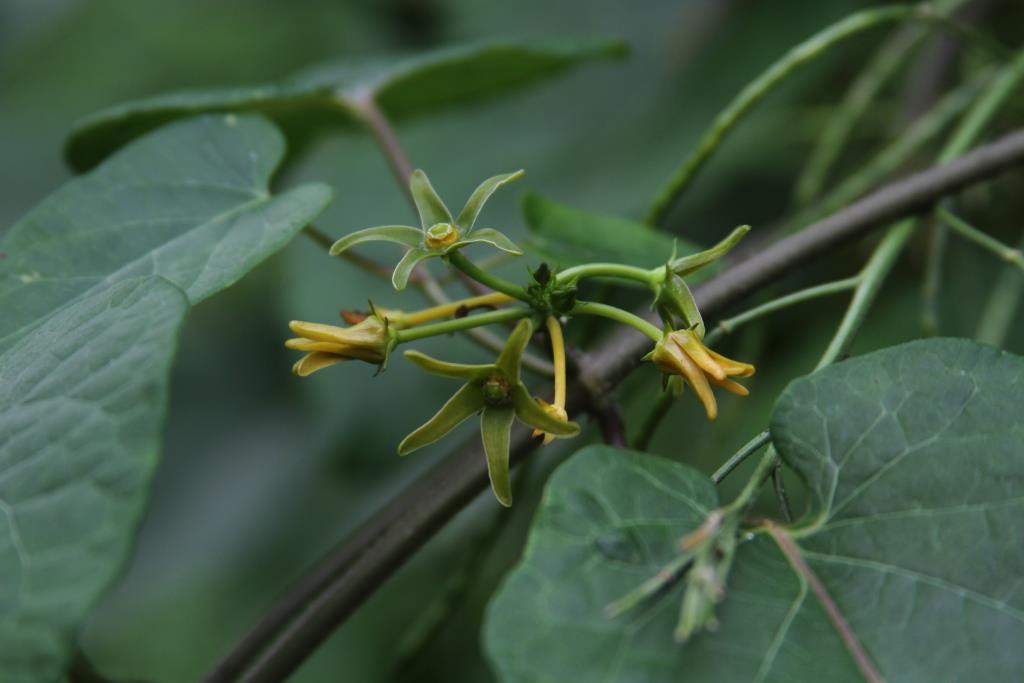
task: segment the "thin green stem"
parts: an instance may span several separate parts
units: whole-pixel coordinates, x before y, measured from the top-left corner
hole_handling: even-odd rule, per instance
[[[663,335],[662,330],[640,317],[630,312],[611,305],[593,302],[577,301],[569,313],[573,315],[595,315],[604,317],[635,328],[656,342],[661,342]]]
[[[868,313],[882,284],[913,231],[915,220],[910,219],[901,222],[891,229],[875,249],[870,258],[858,277],[859,281],[851,301],[837,330],[818,363],[815,369],[819,369],[832,363],[845,353]]]
[[[623,264],[611,263],[590,263],[572,267],[560,272],[556,276],[557,283],[563,285],[571,284],[585,278],[598,277],[614,278],[637,281],[649,286],[653,286],[662,281],[664,274],[664,268],[648,269]]]
[[[847,91],[841,102],[833,110],[796,184],[795,201],[798,206],[806,207],[819,196],[829,176],[830,170],[843,151],[856,126],[861,120],[883,87],[906,61],[908,56],[926,35],[924,28],[917,26],[909,26],[901,29],[883,44]]]
[[[1024,271],[1024,256],[1021,251],[1005,244],[971,225],[947,209],[940,207],[935,212],[936,217],[955,232],[966,239],[994,254],[1003,261]]]
[[[532,309],[523,307],[516,307],[472,315],[396,331],[395,338],[399,344],[413,341],[425,338],[459,332],[485,325],[517,320],[532,315]]]
[[[449,263],[473,279],[490,288],[519,300],[530,303],[531,299],[523,287],[483,270],[458,251],[452,251],[447,257]]]
[[[661,393],[645,419],[631,445],[634,450],[645,451],[649,445],[660,424],[667,415],[676,398],[669,389]]]
[[[718,484],[750,456],[761,448],[770,441],[770,432],[766,430],[757,435],[743,446],[712,474],[711,478],[714,483]]]
[[[1016,268],[1004,268],[994,286],[981,315],[975,337],[977,341],[999,347],[1004,346],[1014,320],[1021,305],[1021,301],[1024,296],[1024,276]],[[1024,239],[1023,237],[1017,249],[1024,250]]]
[[[868,192],[900,168],[931,140],[937,136],[970,106],[976,99],[982,83],[990,78],[991,72],[986,70],[983,74],[961,85],[947,95],[856,172],[841,182],[820,201],[797,215],[787,226],[788,231],[805,227],[823,216],[833,213]]]
[[[726,514],[744,510],[752,502],[760,487],[769,476],[778,462],[778,457],[774,447],[769,446],[753,473],[738,496],[721,510]]]
[[[818,364],[818,369],[834,362],[848,347],[860,327],[884,280],[892,269],[897,257],[910,238],[915,222],[914,218],[900,222],[890,230],[876,248],[861,274],[861,279],[842,321],[833,338]],[[949,163],[966,152],[981,134],[987,124],[1013,91],[1015,86],[1024,75],[1024,49],[1015,59],[977,99],[939,155],[939,163]],[[932,253],[929,269],[940,269],[942,253]]]
[[[737,328],[758,318],[806,301],[847,291],[854,289],[860,281],[860,276],[848,278],[811,287],[780,297],[750,309],[731,318],[720,321],[712,331],[705,337],[705,343],[710,346],[714,344],[723,336],[732,332]]]
[[[960,155],[976,141],[984,127],[1006,101],[1019,87],[1024,77],[1024,50],[1020,50],[1008,64],[1003,67],[993,82],[967,115],[959,128],[954,134],[940,158],[940,162],[948,162]],[[932,229],[930,246],[925,267],[922,308],[922,320],[927,332],[936,333],[939,327],[938,302],[942,278],[942,267],[946,249],[948,227],[944,224],[938,224]]]
[[[732,128],[762,99],[804,64],[810,62],[846,39],[884,24],[901,21],[918,21],[936,23],[945,28],[952,28],[973,38],[974,33],[926,8],[910,6],[888,6],[857,12],[832,25],[793,48],[741,91],[733,101],[719,114],[688,157],[656,197],[644,218],[651,225],[659,223]]]

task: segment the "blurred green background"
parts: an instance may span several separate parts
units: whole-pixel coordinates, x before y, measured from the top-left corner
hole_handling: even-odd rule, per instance
[[[527,189],[587,209],[637,217],[701,131],[735,92],[793,44],[865,3],[731,0],[522,0],[510,4],[462,0],[132,0],[0,0],[0,230],[9,225],[70,176],[60,156],[64,137],[76,119],[120,101],[178,88],[259,83],[320,61],[383,52],[423,50],[487,37],[623,37],[633,46],[629,60],[589,64],[532,89],[487,104],[425,118],[397,130],[414,163],[427,169],[443,197],[464,197],[485,176],[524,167],[529,176],[488,204],[486,221],[516,237],[524,233],[516,196]],[[445,451],[443,443],[401,461],[394,452],[399,437],[427,418],[454,388],[443,380],[418,375],[400,361],[372,381],[373,368],[351,365],[298,382],[289,372],[293,356],[282,347],[290,318],[333,321],[339,308],[361,308],[369,297],[385,307],[413,307],[414,293],[400,299],[384,284],[335,260],[302,237],[240,284],[193,310],[176,364],[164,456],[135,553],[123,578],[98,606],[83,632],[80,646],[99,671],[112,678],[165,682],[196,680],[306,567]],[[519,552],[545,474],[594,434],[537,452],[518,489],[516,507],[504,514],[490,495],[482,496],[379,592],[295,676],[296,681],[488,681],[476,634],[486,599]],[[706,244],[741,222],[767,231],[791,208],[792,184],[824,122],[885,31],[857,38],[810,67],[768,99],[725,145],[672,218],[672,231]],[[709,426],[691,397],[675,404],[652,449],[710,471],[763,426],[773,401],[786,382],[813,367],[842,311],[839,299],[794,309],[725,342],[725,352],[759,365],[749,400],[724,399],[720,420]],[[370,138],[351,132],[330,138],[278,180],[283,186],[307,179],[327,180],[336,190],[336,200],[318,224],[333,235],[374,224],[413,220]],[[922,245],[918,244],[894,277],[854,349],[855,353],[921,335],[918,310]],[[941,332],[972,335],[980,306],[1000,269],[972,247],[954,243],[948,264]],[[984,228],[1009,241],[1019,240],[1024,193],[1012,191],[1020,175],[968,192],[964,204]],[[895,136],[915,79],[910,68],[872,109],[844,168]],[[867,251],[862,244],[780,282],[788,288],[854,274]],[[621,390],[627,423],[634,432],[658,394],[657,373],[644,368]],[[985,23],[1011,46],[1024,39],[1024,10],[1010,0],[990,5]],[[444,609],[453,577],[471,555],[483,559],[449,615]],[[446,357],[484,358],[480,351],[459,339],[421,345]],[[1020,124],[1024,110],[1019,94],[999,126]],[[574,343],[591,345],[602,329],[570,330]],[[1007,346],[1024,352],[1024,330],[1018,325]],[[916,159],[927,164],[941,139]],[[521,278],[522,264],[507,271]]]

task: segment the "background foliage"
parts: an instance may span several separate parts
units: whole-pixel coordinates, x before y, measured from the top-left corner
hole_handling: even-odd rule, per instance
[[[0,226],[8,228],[69,175],[61,159],[61,141],[76,120],[116,102],[184,87],[267,82],[324,59],[443,45],[486,37],[616,35],[633,45],[626,62],[593,64],[520,95],[420,119],[398,129],[414,163],[427,167],[443,195],[466,196],[480,177],[517,167],[529,170],[523,190],[598,212],[636,216],[716,112],[738,89],[785,49],[861,3],[663,1],[390,2],[140,1],[16,0],[0,5],[0,178]],[[298,241],[234,288],[195,309],[186,323],[173,373],[164,454],[129,572],[89,618],[82,646],[99,669],[112,676],[160,681],[194,680],[265,607],[269,599],[396,488],[427,466],[437,450],[401,461],[394,454],[394,435],[415,427],[449,389],[397,363],[372,383],[369,368],[352,366],[347,377],[324,375],[299,383],[287,372],[292,359],[280,345],[288,318],[327,319],[340,307],[360,306],[367,295],[385,306],[396,302],[386,285],[329,259],[310,243]],[[543,475],[565,454],[553,446],[537,458],[515,508],[449,626],[405,657],[422,638],[408,616],[436,608],[451,575],[498,512],[485,496],[438,537],[304,667],[297,681],[334,680],[341,669],[355,680],[489,680],[477,637],[485,600],[519,554]],[[790,204],[793,180],[827,115],[884,31],[853,41],[773,95],[712,162],[671,224],[681,236],[705,243],[737,224],[771,225]],[[763,425],[786,380],[811,369],[837,319],[838,310],[825,301],[785,313],[731,341],[737,357],[763,359],[751,399],[727,404],[713,429],[691,405],[676,405],[652,450],[708,472]],[[328,180],[337,198],[318,223],[333,235],[380,222],[381,205],[408,212],[381,159],[363,133],[340,132],[286,173],[289,186],[309,179]],[[891,282],[854,348],[855,354],[918,335],[919,246]],[[985,254],[960,246],[952,251],[946,301],[982,301],[998,273]],[[987,227],[1006,242],[1017,242],[1023,197],[1000,181],[974,193],[999,209]],[[879,123],[857,131],[864,146],[891,138],[913,81],[909,77],[885,94],[871,112]],[[627,421],[635,427],[655,397],[656,375],[645,369],[625,386]],[[489,204],[489,220],[520,239],[527,231],[513,191]],[[854,248],[792,279],[809,282],[855,271],[863,255]],[[961,305],[944,310],[944,334],[973,335],[978,307]],[[1021,9],[1004,2],[1004,11],[988,25],[1010,44],[1020,44]],[[400,388],[408,409],[381,420],[380,411]],[[1024,352],[1024,326],[1007,341],[1009,350]],[[1024,112],[1019,94],[1006,117]],[[692,448],[678,449],[680,434],[691,437]],[[467,344],[464,356],[482,357]]]

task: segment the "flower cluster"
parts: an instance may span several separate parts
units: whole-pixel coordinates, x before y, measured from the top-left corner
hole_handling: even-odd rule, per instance
[[[433,336],[467,330],[485,325],[516,322],[494,363],[469,365],[438,360],[411,349],[404,352],[405,358],[426,372],[461,381],[463,386],[426,422],[403,439],[397,449],[402,456],[439,440],[471,417],[477,414],[490,480],[496,498],[506,506],[513,502],[509,476],[510,432],[515,419],[534,429],[533,436],[546,444],[556,438],[576,436],[580,429],[566,411],[566,354],[560,318],[570,319],[579,315],[601,315],[636,328],[651,337],[655,346],[647,358],[666,374],[680,376],[703,404],[708,419],[715,420],[718,408],[711,384],[744,397],[749,392],[734,379],[753,375],[753,365],[731,360],[710,349],[704,342],[704,323],[684,278],[726,253],[748,229],[744,226],[708,250],[676,259],[674,254],[663,267],[646,270],[622,264],[595,264],[578,266],[558,272],[543,264],[532,272],[533,282],[524,287],[504,280],[474,264],[459,251],[470,244],[487,244],[515,256],[523,253],[507,236],[493,229],[474,227],[484,204],[498,188],[522,176],[522,171],[495,176],[481,183],[454,219],[424,173],[418,170],[410,178],[410,191],[420,217],[420,227],[389,225],[359,230],[335,242],[330,254],[341,255],[351,247],[369,241],[390,241],[408,248],[391,275],[395,290],[404,290],[416,265],[429,258],[441,258],[470,278],[496,291],[412,312],[371,308],[367,315],[344,313],[348,327],[293,320],[289,327],[298,336],[287,341],[285,346],[305,353],[293,366],[294,373],[304,377],[342,361],[357,360],[384,367],[395,346]],[[665,326],[662,330],[633,314],[609,305],[578,300],[579,281],[600,275],[630,279],[648,285]],[[534,320],[543,321],[552,356],[553,396],[551,403],[532,394],[521,377],[524,355],[534,333]]]

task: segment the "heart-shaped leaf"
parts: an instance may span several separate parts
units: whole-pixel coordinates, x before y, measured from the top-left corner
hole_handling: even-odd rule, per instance
[[[280,83],[252,87],[186,91],[133,101],[103,110],[79,123],[66,146],[66,158],[78,171],[90,168],[126,142],[176,118],[212,111],[253,111],[269,117],[284,129],[294,152],[325,129],[361,125],[361,104],[371,97],[389,118],[399,120],[480,101],[514,90],[557,73],[587,59],[624,55],[623,43],[605,40],[588,42],[553,41],[537,42],[495,41],[443,49],[413,56],[374,60],[349,60],[310,69]]]
[[[210,115],[172,125],[132,145],[88,175],[65,184],[9,230],[0,246],[6,257],[0,265],[0,349],[39,320],[93,287],[107,286],[119,280],[157,273],[184,290],[193,304],[231,284],[286,243],[325,208],[331,197],[330,188],[321,184],[304,185],[275,196],[268,189],[269,180],[284,155],[284,140],[272,124],[256,116]]]
[[[492,602],[485,633],[486,647],[503,682],[578,680],[673,682],[686,681],[863,681],[865,675],[852,654],[859,648],[880,678],[891,681],[1013,680],[1024,667],[1024,596],[1019,589],[1024,569],[1024,549],[1018,541],[1024,518],[1024,359],[963,340],[926,340],[888,349],[835,365],[792,384],[778,401],[772,422],[773,441],[782,458],[808,480],[815,502],[809,521],[791,532],[780,529],[790,550],[762,530],[738,548],[724,601],[717,610],[718,631],[699,633],[681,646],[671,640],[683,589],[677,583],[625,614],[609,620],[603,607],[654,575],[673,556],[675,541],[699,522],[689,505],[698,482],[710,485],[690,469],[649,456],[586,448],[561,467],[551,480],[522,561]],[[665,529],[660,535],[622,533],[623,518]],[[828,615],[811,579],[816,578],[839,616]],[[710,490],[702,499],[705,508],[716,504]]]
[[[166,410],[167,381],[178,330],[189,305],[228,286],[283,245],[325,207],[331,193],[322,185],[307,185],[273,197],[266,184],[283,153],[283,139],[272,125],[257,117],[211,116],[178,123],[131,144],[91,173],[60,188],[8,232],[0,249],[0,378],[0,681],[60,681],[78,623],[125,562],[159,455],[160,432]]]

